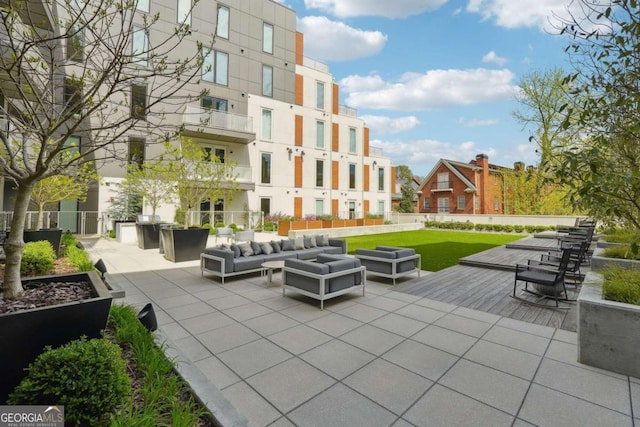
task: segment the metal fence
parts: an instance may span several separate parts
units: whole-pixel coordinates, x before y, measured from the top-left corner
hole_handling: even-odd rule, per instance
[[[75,234],[84,235],[92,235],[104,233],[106,231],[104,218],[106,214],[95,211],[43,211],[43,217],[42,228],[60,228]],[[34,229],[38,228],[38,211],[28,211],[25,223],[25,229]],[[10,229],[13,216],[13,212],[0,212],[0,229],[5,230]]]

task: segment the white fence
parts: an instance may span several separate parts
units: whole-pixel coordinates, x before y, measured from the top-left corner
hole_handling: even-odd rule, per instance
[[[474,215],[437,213],[421,214],[401,213],[393,212],[391,221],[398,224],[430,221],[443,222],[468,222],[476,224],[492,224],[515,225],[539,225],[543,226],[562,225],[574,225],[577,216],[558,216],[536,215]]]

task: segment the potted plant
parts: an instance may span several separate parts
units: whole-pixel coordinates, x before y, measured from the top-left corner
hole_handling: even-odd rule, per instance
[[[173,262],[178,262],[199,259],[200,255],[206,246],[209,233],[209,229],[190,224],[193,210],[205,200],[229,199],[236,190],[236,177],[234,173],[234,164],[230,162],[224,162],[202,149],[200,145],[187,138],[179,138],[179,145],[165,144],[165,153],[159,161],[158,168],[163,169],[172,194],[179,203],[179,209],[184,215],[181,227],[169,227],[161,229],[162,244],[165,258]]]

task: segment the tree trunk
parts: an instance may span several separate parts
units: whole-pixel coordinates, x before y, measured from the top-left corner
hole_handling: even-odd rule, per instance
[[[22,255],[24,247],[23,235],[25,222],[31,194],[34,184],[26,184],[20,183],[18,186],[11,224],[11,229],[4,248],[6,256],[3,289],[3,294],[5,299],[15,298],[20,295],[23,291],[21,280],[20,270]]]
[[[38,206],[37,224],[37,228],[35,229],[39,230],[43,228],[43,213],[45,205],[44,203],[40,203]]]

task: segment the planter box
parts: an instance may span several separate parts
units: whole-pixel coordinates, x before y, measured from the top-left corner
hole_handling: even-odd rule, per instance
[[[289,231],[291,228],[291,221],[280,221],[278,224],[278,235],[283,236],[288,236]]]
[[[58,254],[60,247],[62,233],[62,229],[41,229],[39,230],[25,230],[23,234],[23,239],[25,243],[39,241],[49,241],[51,244],[56,254]]]
[[[640,377],[640,306],[604,300],[602,296],[602,276],[596,273],[590,272],[585,279],[578,300],[578,362],[588,365],[635,377]]]
[[[24,375],[23,370],[41,354],[45,346],[57,347],[79,338],[84,335],[91,339],[101,337],[101,331],[105,328],[112,299],[111,294],[96,272],[88,272],[63,275],[35,277],[23,280],[23,286],[32,283],[45,283],[71,281],[83,281],[91,283],[94,290],[94,298],[52,306],[36,308],[17,312],[0,314],[0,341],[3,347],[0,357],[0,401],[5,402],[9,394],[19,383]]]
[[[357,223],[357,219],[349,219],[345,221],[345,226],[348,227],[354,227],[358,225]]]
[[[601,256],[605,249],[603,248],[596,248],[591,258],[591,269],[594,271],[601,270],[607,267],[607,265],[615,264],[625,269],[640,269],[640,261],[634,260],[630,260],[618,258],[613,258],[605,257]]]
[[[194,227],[189,229],[175,228],[162,228],[161,233],[162,243],[164,251],[164,258],[173,262],[181,262],[199,259],[206,246],[209,233],[207,228]]]
[[[119,227],[120,229],[119,224],[126,223],[135,223],[135,220],[113,220],[112,223],[112,229],[113,229],[115,233],[115,237],[118,238],[120,232]]]
[[[160,245],[160,233],[161,223],[136,223],[136,230],[138,246],[139,248],[144,250],[149,249],[158,249]]]

